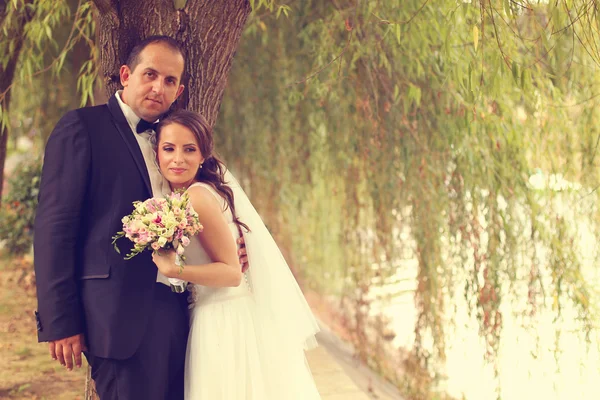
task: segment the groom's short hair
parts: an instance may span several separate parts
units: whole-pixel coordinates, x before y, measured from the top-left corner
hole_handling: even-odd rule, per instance
[[[134,46],[129,55],[127,59],[126,64],[132,72],[140,62],[140,54],[148,45],[153,44],[164,44],[172,50],[180,54],[184,60],[184,71],[185,69],[185,56],[182,47],[178,41],[171,37],[162,35],[155,35],[146,38]]]

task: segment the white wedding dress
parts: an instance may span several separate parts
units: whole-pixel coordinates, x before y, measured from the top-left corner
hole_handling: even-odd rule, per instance
[[[320,397],[306,361],[303,346],[295,338],[291,338],[258,307],[252,281],[252,273],[247,272],[238,287],[218,288],[189,284],[190,296],[190,331],[187,348],[185,370],[185,400],[316,400]],[[196,236],[185,250],[186,263],[193,266],[212,262]],[[231,231],[231,239],[235,241],[240,236],[237,226],[233,221],[231,210],[227,208],[224,213]],[[225,201],[211,186],[201,183],[195,183],[210,191],[225,209]],[[251,248],[247,248],[250,261],[250,270],[263,267],[252,263]],[[238,214],[243,222],[247,222]]]

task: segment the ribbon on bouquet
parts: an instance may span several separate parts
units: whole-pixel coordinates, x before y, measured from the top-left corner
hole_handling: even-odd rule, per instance
[[[176,278],[168,278],[170,285],[172,291],[176,293],[182,293],[185,291],[187,283],[186,281]],[[180,255],[178,249],[176,249],[176,254],[175,263],[179,268],[180,272],[183,270],[184,262],[182,255]],[[184,248],[180,243],[178,247]]]

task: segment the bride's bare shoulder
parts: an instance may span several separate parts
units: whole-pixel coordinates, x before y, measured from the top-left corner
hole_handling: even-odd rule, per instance
[[[216,194],[205,184],[196,184],[188,188],[187,192],[189,196],[191,204],[194,209],[200,216],[208,214],[214,215],[216,213],[222,213],[222,208]]]

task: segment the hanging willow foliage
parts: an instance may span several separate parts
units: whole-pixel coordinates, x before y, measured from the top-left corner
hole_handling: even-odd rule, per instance
[[[421,360],[445,358],[445,329],[453,295],[459,287],[478,320],[491,360],[497,351],[502,327],[501,303],[526,297],[530,317],[548,302],[559,316],[563,307],[575,307],[582,332],[589,334],[593,329],[593,294],[582,272],[583,264],[598,260],[597,247],[581,247],[577,221],[587,221],[595,236],[598,230],[597,188],[599,184],[598,140],[598,94],[596,16],[584,1],[537,2],[448,0],[433,2],[410,0],[395,2],[337,0],[290,2],[289,18],[254,14],[238,51],[217,126],[218,146],[235,173],[245,179],[255,203],[310,285],[324,291],[335,291],[354,301],[358,345],[366,335],[366,306],[373,287],[391,282],[407,257],[419,261],[415,299],[418,314],[415,349]],[[544,188],[533,187],[531,176],[551,177]],[[558,176],[572,183],[558,190],[548,183]],[[434,347],[425,345],[431,337]]]

